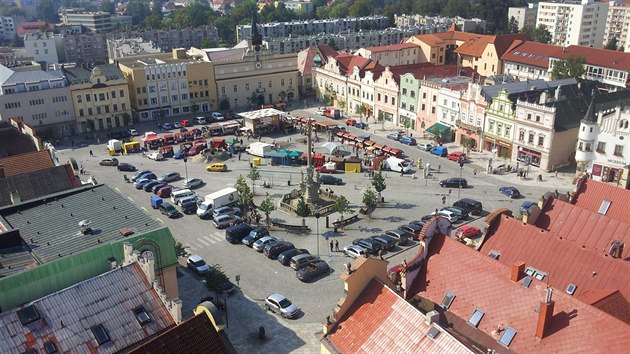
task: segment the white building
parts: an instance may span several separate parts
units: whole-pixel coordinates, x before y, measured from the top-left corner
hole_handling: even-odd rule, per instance
[[[27,54],[32,57],[38,62],[45,63],[45,65],[59,63],[59,57],[58,53],[63,53],[63,36],[58,34],[54,34],[51,32],[33,32],[25,35],[24,42]]]
[[[0,120],[6,121],[13,118],[29,125],[40,132],[39,136],[64,136],[72,134],[75,119],[69,85],[61,70],[49,71],[35,70],[31,67],[23,69],[18,67],[14,68],[8,68],[0,65]]]
[[[0,38],[10,41],[14,40],[16,37],[16,29],[19,24],[24,21],[24,16],[0,16]]]
[[[518,24],[518,29],[521,30],[524,26],[528,26],[535,27],[538,9],[538,3],[528,3],[527,7],[508,7],[508,20],[509,22],[513,16]]]
[[[410,15],[403,14],[401,15],[394,15],[394,22],[397,27],[435,26],[445,26],[446,28],[450,27],[454,22],[460,31],[465,32],[472,32],[481,29],[480,33],[485,31],[487,22],[485,20],[477,18],[470,19],[466,19],[458,16],[454,17],[436,16],[427,16],[418,14]]]
[[[457,128],[456,123],[459,118],[460,112],[460,104],[463,91],[466,89],[471,82],[471,78],[458,76],[444,79],[447,85],[440,88],[438,92],[437,122],[450,127],[453,133]],[[454,141],[456,137],[452,137]]]
[[[561,2],[539,2],[536,25],[543,25],[548,29],[552,36],[551,44],[563,46],[574,45],[591,46],[601,48],[604,35],[606,17],[608,12],[608,3],[596,2],[593,0],[588,0],[574,1],[569,0]]]
[[[618,0],[609,2],[609,8],[606,23],[605,33],[603,43],[605,45],[614,37],[618,39],[617,46],[621,48],[626,52],[630,52],[630,34],[628,33],[630,30],[630,3],[623,3]]]
[[[59,10],[59,15],[64,25],[81,25],[96,33],[110,32],[112,28],[111,14],[104,12],[87,12],[81,9],[62,9]]]

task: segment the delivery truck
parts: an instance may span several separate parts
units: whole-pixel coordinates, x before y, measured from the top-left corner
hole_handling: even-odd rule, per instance
[[[213,193],[209,194],[204,197],[204,201],[199,205],[196,213],[198,217],[203,219],[210,218],[214,210],[221,207],[230,205],[236,203],[238,200],[238,193],[236,189],[231,187],[228,187]]]
[[[410,163],[402,159],[394,157],[390,157],[382,161],[382,166],[384,169],[398,172],[407,173],[410,169]]]
[[[120,140],[112,139],[110,141],[109,139],[107,146],[108,150],[112,150],[116,152],[117,153],[122,152],[123,148],[122,142]]]
[[[272,150],[273,146],[272,144],[260,142],[255,142],[251,144],[250,144],[246,150],[246,152],[254,156],[263,157],[265,157]]]

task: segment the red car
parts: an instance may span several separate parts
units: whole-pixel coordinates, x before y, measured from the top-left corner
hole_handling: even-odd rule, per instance
[[[458,151],[457,152],[449,153],[447,156],[448,159],[454,161],[458,162],[461,160],[466,161],[466,155],[464,152]]]
[[[173,187],[169,185],[168,185],[161,188],[157,191],[156,195],[162,198],[166,198],[170,197]]]
[[[472,226],[467,225],[459,228],[455,231],[455,236],[459,238],[459,239],[468,238],[472,238],[478,236],[481,232],[480,228]]]
[[[192,126],[192,123],[188,120],[181,120],[180,123],[183,127],[188,127]]]
[[[357,123],[358,122],[354,119],[347,119],[346,121],[346,125],[349,126],[355,126]]]
[[[316,171],[320,173],[326,173],[333,174],[338,173],[338,171],[332,168],[325,166],[318,166],[317,168],[316,166]]]

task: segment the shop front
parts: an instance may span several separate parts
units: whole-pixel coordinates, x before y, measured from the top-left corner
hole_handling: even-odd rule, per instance
[[[455,135],[454,141],[472,150],[473,151],[477,151],[481,148],[480,143],[481,139],[480,134],[480,128],[473,125],[467,124],[460,120],[456,120],[456,125],[457,129],[454,131]]]
[[[591,170],[592,179],[595,180],[607,183],[613,183],[618,186],[628,189],[628,176],[629,170],[626,166],[623,161],[618,161],[613,159],[609,159],[606,161],[594,161]]]
[[[496,156],[508,159],[511,159],[512,149],[512,143],[504,141],[500,139],[494,138],[496,137],[486,135],[484,138],[484,150],[492,152],[496,154]]]
[[[540,151],[538,151],[519,146],[518,149],[517,161],[527,164],[528,163],[533,166],[540,167],[541,164],[542,154]]]

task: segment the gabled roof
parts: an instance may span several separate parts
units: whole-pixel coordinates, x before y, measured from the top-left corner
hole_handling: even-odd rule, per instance
[[[2,168],[4,172],[4,176],[7,177],[28,173],[44,169],[56,167],[48,150],[43,150],[41,151],[36,151],[0,158],[0,168]],[[2,176],[1,172],[0,176]]]
[[[528,41],[517,40],[500,58],[505,61],[513,62],[545,69],[549,68],[549,57],[558,50],[557,46]]]
[[[12,204],[11,193],[17,191],[22,202],[41,197],[49,194],[56,193],[79,187],[82,185],[71,166],[69,165],[63,165],[30,172],[18,175],[11,176],[4,178],[0,178],[0,207]]]
[[[400,76],[407,74],[413,75],[416,80],[428,80],[438,78],[446,78],[460,76],[471,77],[476,74],[472,68],[462,67],[455,64],[435,65],[428,63],[423,63],[419,64],[413,64],[388,67],[392,73],[394,78],[399,85],[400,81]]]
[[[372,53],[386,52],[393,51],[398,51],[406,49],[418,48],[418,45],[411,43],[398,43],[400,44],[395,44],[369,47],[365,48],[366,50],[371,52]]]
[[[129,351],[128,354],[140,354],[144,353],[149,354],[186,353],[199,353],[228,354],[235,353],[232,347],[228,348],[224,343],[220,335],[206,313],[204,312],[195,316],[164,332],[147,342]]]
[[[32,139],[25,134],[23,134],[15,127],[7,124],[6,126],[0,124],[0,156],[6,157],[7,156],[12,156],[25,153],[36,152],[37,149]]]
[[[501,91],[505,89],[509,95],[518,95],[519,93],[523,93],[546,90],[553,91],[559,86],[565,86],[578,83],[575,78],[566,78],[568,79],[563,79],[551,81],[546,81],[542,79],[522,81],[523,82],[514,82],[502,84],[498,84],[482,87],[481,93],[486,101],[490,103],[499,93]]]
[[[75,67],[71,68],[64,68],[63,70],[66,77],[71,84],[79,84],[86,83],[90,82],[92,75],[93,70],[91,70],[81,67]],[[125,78],[123,74],[116,64],[104,64],[102,65],[97,65],[96,68],[100,69],[102,75],[106,77],[107,80],[117,80]]]
[[[522,286],[522,281],[514,282],[510,279],[510,268],[501,262],[502,254],[498,261],[455,240],[436,235],[431,242],[428,261],[416,281],[414,293],[437,304],[441,302],[448,290],[456,295],[448,311],[467,322],[475,308],[486,312],[477,327],[487,337],[494,341],[499,338],[495,333],[498,324],[504,329],[509,326],[518,331],[508,349],[515,352],[532,353],[591,352],[625,352],[630,344],[630,326],[602,311],[584,303],[560,290],[554,291],[553,298],[556,307],[545,337],[541,341],[535,337],[538,318],[537,308],[545,299],[547,284],[534,279],[529,287]],[[563,253],[556,253],[556,257],[560,257]],[[468,328],[472,328],[469,324],[464,324]],[[545,251],[541,246],[538,251]],[[517,219],[513,221],[522,225]]]
[[[20,309],[14,309],[0,314],[0,347],[2,352],[9,353],[25,352],[29,349],[35,349],[39,352],[44,352],[44,344],[50,341],[54,342],[59,352],[76,353],[101,352],[116,352],[124,349],[173,325],[174,321],[166,307],[145,276],[137,262],[133,264],[115,269],[24,305],[22,309],[33,306],[39,315],[31,324],[23,324],[20,319]],[[99,325],[103,326],[110,340],[99,346],[91,329]],[[143,325],[137,319],[133,309],[144,308],[151,320]]]
[[[376,71],[379,73],[383,71],[385,68],[376,61],[369,59],[356,55],[347,53],[343,53],[336,56],[335,58],[337,61],[341,74],[348,76],[353,73],[354,67],[358,67],[361,73],[361,76],[363,76],[364,72],[369,70],[372,71]],[[379,75],[375,75],[375,79],[376,77]]]
[[[572,45],[565,48],[559,47],[550,57],[561,59],[566,59],[571,56],[584,57],[586,63],[591,65],[616,69],[627,72],[630,72],[630,53],[584,46]]]
[[[610,200],[611,202],[605,215],[609,218],[630,224],[630,191],[613,185],[604,183],[590,179],[585,179],[573,198],[575,206],[597,213],[601,205],[603,200]]]
[[[303,52],[306,51],[306,55],[298,56],[300,58],[298,62],[298,70],[301,71],[302,75],[307,75],[311,74],[315,57],[318,57],[322,64],[325,64],[328,60],[329,57],[334,57],[339,54],[333,48],[326,44],[322,45],[313,45],[303,50]]]
[[[327,340],[340,353],[465,353],[473,353],[468,348],[438,326],[426,324],[424,315],[418,310],[383,284],[377,280],[372,280],[351,307],[326,335]],[[434,339],[428,338],[427,333],[432,327],[438,329],[442,332]]]

